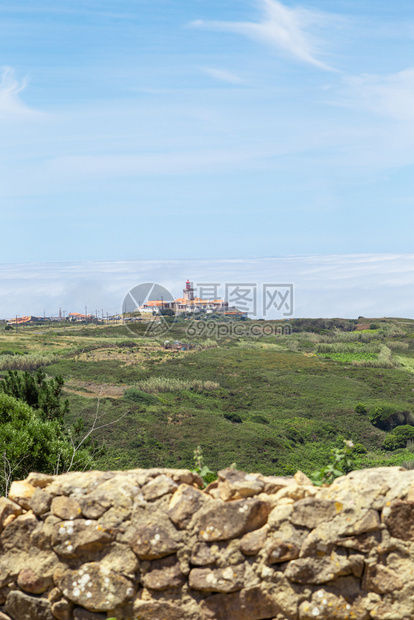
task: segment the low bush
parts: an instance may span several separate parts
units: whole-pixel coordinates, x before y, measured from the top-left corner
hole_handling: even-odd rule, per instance
[[[134,388],[130,388],[125,391],[123,395],[123,399],[128,402],[132,402],[138,404],[149,404],[147,405],[155,404],[159,404],[159,399],[155,395],[147,393],[138,389]]]
[[[390,434],[385,438],[383,443],[382,445],[383,449],[389,451],[393,451],[401,448],[405,448],[406,442],[403,438]]]
[[[357,443],[354,445],[353,452],[355,454],[366,454],[367,452],[366,448],[361,443]]]
[[[369,411],[368,416],[371,423],[378,428],[388,431],[392,430],[396,427],[406,423],[410,417],[410,413],[407,411],[401,411],[391,405],[383,405],[374,407]]]
[[[251,420],[255,423],[260,424],[268,425],[269,424],[269,420],[265,417],[259,414],[252,416]]]
[[[410,425],[403,425],[395,428],[393,430],[385,439],[383,443],[383,449],[390,451],[406,447],[408,442],[414,440],[414,427]]]
[[[355,407],[355,412],[361,414],[366,414],[367,412],[367,408],[363,403],[359,402]]]
[[[238,414],[231,412],[229,412],[224,414],[224,418],[225,418],[231,422],[234,423],[242,423],[242,419]]]

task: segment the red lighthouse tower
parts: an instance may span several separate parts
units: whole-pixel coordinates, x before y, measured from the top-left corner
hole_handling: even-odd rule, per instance
[[[194,289],[192,286],[191,282],[187,279],[185,287],[185,289],[183,289],[183,298],[187,301],[195,300],[194,299]]]

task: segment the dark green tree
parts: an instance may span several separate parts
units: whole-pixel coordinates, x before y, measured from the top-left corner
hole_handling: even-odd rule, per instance
[[[32,471],[47,473],[54,473],[65,471],[69,466],[74,469],[84,469],[92,466],[93,454],[87,446],[78,448],[74,442],[72,432],[65,429],[59,419],[47,419],[40,409],[35,410],[26,403],[11,396],[0,392],[0,494],[7,494],[11,482],[15,479],[23,479]]]
[[[68,399],[63,400],[62,391],[64,383],[63,378],[59,375],[53,378],[47,379],[43,369],[39,368],[33,376],[30,372],[8,371],[4,379],[0,381],[0,390],[6,394],[23,401],[35,410],[40,410],[43,420],[56,420],[62,422],[65,415],[69,410]]]

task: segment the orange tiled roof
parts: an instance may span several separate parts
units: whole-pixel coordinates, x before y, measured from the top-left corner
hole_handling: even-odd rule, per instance
[[[195,298],[192,300],[188,300],[184,298],[176,298],[173,303],[197,304],[221,303],[220,304],[228,303],[221,299],[213,300],[208,300],[199,298]]]
[[[15,318],[9,320],[9,323],[13,323],[18,324],[27,322],[31,321],[31,316],[23,316],[21,317],[17,317],[17,319]]]
[[[161,306],[169,304],[171,302],[167,302],[159,300],[150,300],[152,301],[147,301],[144,305],[144,306],[155,307],[161,307]]]

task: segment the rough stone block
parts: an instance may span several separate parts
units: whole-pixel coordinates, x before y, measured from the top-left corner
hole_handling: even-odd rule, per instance
[[[9,593],[5,606],[6,613],[16,620],[54,620],[51,610],[51,603],[47,599],[34,597],[17,590],[14,590]]]
[[[225,503],[219,500],[214,500],[208,503],[205,508],[202,508],[196,518],[195,528],[198,533],[199,540],[210,541],[226,540],[234,538],[248,532],[261,528],[266,523],[271,508],[269,504],[261,500],[253,498],[242,500],[238,500]]]
[[[85,608],[90,611],[99,612],[107,611],[123,604],[134,596],[134,588],[132,582],[121,575],[114,572],[103,569],[99,563],[86,563],[79,570],[59,569],[56,573],[54,579],[55,583],[63,593],[64,597],[72,602]]]

